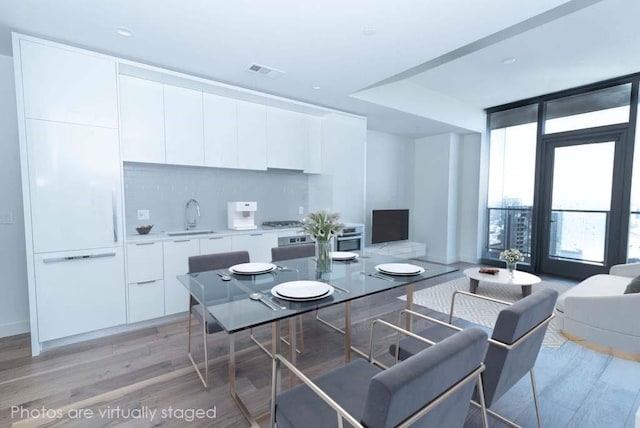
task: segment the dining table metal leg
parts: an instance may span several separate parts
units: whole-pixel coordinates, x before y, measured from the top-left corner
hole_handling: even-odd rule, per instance
[[[228,366],[229,374],[229,380],[230,394],[243,415],[247,420],[252,428],[259,428],[259,425],[253,417],[237,393],[236,386],[236,371],[235,348],[235,334],[229,334],[229,362]]]
[[[275,428],[275,397],[277,392],[281,390],[281,362],[277,359],[273,359],[272,388],[272,397],[270,405],[270,424],[271,428]],[[280,325],[278,320],[271,323],[272,333],[272,356],[279,354],[280,342]],[[290,349],[295,349],[295,345],[291,345]],[[296,353],[293,352],[294,358]]]
[[[297,362],[296,352],[297,346],[296,339],[297,341],[296,322],[296,317],[291,317],[288,319],[289,325],[289,336],[290,340],[289,351],[289,361],[295,366]],[[290,375],[290,386],[292,387],[297,384],[297,378],[292,372]]]
[[[351,327],[351,302],[347,301],[344,305],[345,326],[344,329],[345,335],[344,333],[345,347],[345,361],[346,363],[350,362],[351,356],[351,336],[352,332]]]
[[[413,309],[413,301],[414,287],[415,287],[414,283],[411,283],[407,285],[406,294],[406,307],[409,311]],[[406,318],[406,323],[405,328],[407,331],[411,331],[412,323],[412,317],[408,316]]]

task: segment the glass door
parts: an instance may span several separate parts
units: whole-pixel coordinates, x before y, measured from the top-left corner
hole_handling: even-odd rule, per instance
[[[592,135],[582,133],[578,137],[550,140],[545,142],[545,186],[543,196],[543,212],[541,272],[552,274],[582,278],[598,273],[605,273],[613,262],[618,260],[619,245],[615,238],[621,235],[619,204],[622,193],[620,178],[615,175],[616,167],[620,162],[622,134]]]

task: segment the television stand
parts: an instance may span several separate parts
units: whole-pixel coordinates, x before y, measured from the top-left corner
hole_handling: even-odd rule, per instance
[[[409,258],[424,257],[426,254],[426,244],[417,242],[407,241],[399,241],[393,242],[379,244],[375,244],[371,246],[365,247],[364,252],[366,254],[374,254],[402,258]]]

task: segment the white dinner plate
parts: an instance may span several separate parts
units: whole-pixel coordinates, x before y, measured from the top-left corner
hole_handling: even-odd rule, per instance
[[[333,294],[334,288],[328,284],[316,281],[292,281],[283,283],[277,285],[271,289],[271,293],[276,297],[288,300],[300,301],[321,299]]]
[[[421,274],[421,273],[425,272],[425,269],[419,266],[411,264],[405,263],[390,263],[386,264],[381,264],[374,267],[379,272],[391,275],[409,276]]]
[[[242,263],[230,267],[229,270],[232,273],[243,275],[251,275],[265,273],[275,270],[277,267],[276,265],[269,263]]]
[[[358,254],[352,252],[348,252],[336,251],[337,252],[332,252],[331,251],[330,256],[332,260],[343,261],[354,260],[358,258]]]

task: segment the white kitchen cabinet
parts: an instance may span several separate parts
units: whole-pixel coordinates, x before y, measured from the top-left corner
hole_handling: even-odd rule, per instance
[[[123,160],[128,161],[158,163],[165,163],[164,107],[163,85],[160,83],[124,75],[120,75],[119,79],[120,101],[120,132]]]
[[[238,147],[238,167],[243,169],[266,170],[267,166],[266,120],[266,106],[244,101],[237,101]]]
[[[163,243],[164,265],[164,293],[165,315],[169,315],[187,311],[189,302],[189,293],[185,287],[178,281],[177,276],[188,273],[188,257],[200,254],[199,239],[178,239],[171,241],[166,241]]]
[[[108,247],[121,245],[122,232],[120,167],[117,130],[113,129],[39,120],[27,119],[25,124],[28,156],[31,215],[31,225],[33,232],[34,253]]]
[[[309,133],[308,150],[307,163],[305,169],[305,173],[316,174],[320,174],[323,172],[322,165],[322,151],[321,128],[322,119],[318,117],[311,116],[307,117]]]
[[[232,240],[230,236],[225,236],[221,237],[212,237],[200,239],[200,254],[204,255],[224,252],[228,252],[232,251]]]
[[[163,242],[143,242],[131,243],[127,245],[127,299],[128,322],[133,323],[164,316],[165,312],[163,248]]]
[[[307,163],[309,136],[309,131],[308,122],[305,114],[273,107],[268,107],[267,112],[267,166],[273,168],[304,170]]]
[[[164,84],[164,106],[166,162],[170,164],[195,165],[199,166],[204,165],[203,109],[203,92]]]
[[[117,86],[116,64],[115,60],[87,53],[82,53],[69,48],[55,47],[26,40],[20,40],[20,53],[22,72],[22,86],[24,101],[25,117],[30,118],[113,128],[118,128]]]
[[[252,262],[267,262],[271,260],[271,248],[278,246],[278,235],[274,232],[256,232],[256,233],[232,235],[232,251],[241,251],[245,250],[249,252],[250,260]]]
[[[41,254],[35,255],[35,266],[38,325],[38,341],[42,342],[119,325],[126,323],[126,304],[124,274],[124,260],[122,248],[106,248],[84,251],[75,251]]]
[[[128,322],[133,323],[161,317],[165,314],[164,280],[148,280],[136,283],[128,284]]]
[[[163,242],[155,241],[153,242],[145,242],[131,243],[127,245],[127,283],[136,283],[144,281],[164,279],[163,266]]]
[[[238,168],[238,132],[236,100],[231,98],[224,97],[204,92],[203,97],[204,123],[204,149],[205,165],[215,167],[234,168]]]

